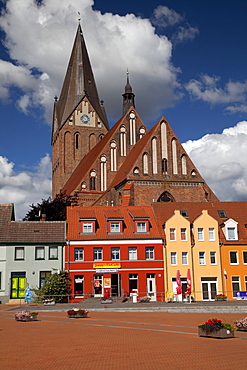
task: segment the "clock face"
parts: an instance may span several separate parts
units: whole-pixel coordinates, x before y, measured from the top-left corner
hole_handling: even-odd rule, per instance
[[[81,114],[80,117],[80,122],[86,124],[90,123],[90,116],[86,114]]]

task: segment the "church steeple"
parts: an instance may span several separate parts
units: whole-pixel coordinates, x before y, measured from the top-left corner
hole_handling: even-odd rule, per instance
[[[123,115],[125,115],[129,109],[129,108],[133,106],[135,109],[135,105],[134,100],[135,95],[132,91],[132,88],[129,82],[129,73],[127,69],[127,82],[125,86],[125,93],[121,96],[123,96]]]
[[[76,35],[72,51],[60,96],[56,106],[56,110],[59,130],[61,128],[81,101],[86,96],[93,108],[100,118],[107,129],[109,129],[107,118],[104,109],[100,103],[98,95],[97,89],[86,46],[81,27],[79,23]]]

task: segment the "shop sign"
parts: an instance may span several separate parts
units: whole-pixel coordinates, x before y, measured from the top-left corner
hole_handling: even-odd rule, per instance
[[[98,274],[103,273],[117,273],[118,271],[118,269],[112,269],[108,268],[110,269],[96,269],[96,273]]]
[[[111,288],[111,278],[104,278],[104,288]]]
[[[109,263],[93,263],[93,268],[98,269],[116,269],[121,268],[121,264],[116,262],[117,263],[113,263],[107,262]]]

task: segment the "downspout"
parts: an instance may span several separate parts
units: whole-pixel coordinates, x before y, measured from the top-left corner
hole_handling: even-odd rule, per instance
[[[167,260],[167,253],[166,244],[165,241],[163,245],[164,249],[164,258],[165,274],[165,285],[166,289],[165,294],[166,295],[167,290],[168,292],[168,275]]]
[[[225,274],[223,273],[222,260],[222,252],[221,248],[223,245],[223,243],[221,242],[219,243],[220,259],[220,268],[221,272],[222,286],[222,291],[225,296]],[[227,293],[226,291],[226,295],[227,297]]]
[[[195,243],[193,242],[191,242],[191,253],[192,269],[192,273],[193,281],[192,288],[193,286],[192,290],[194,293],[194,297],[196,302],[195,282],[195,278],[194,265],[194,260],[193,249],[195,245]]]

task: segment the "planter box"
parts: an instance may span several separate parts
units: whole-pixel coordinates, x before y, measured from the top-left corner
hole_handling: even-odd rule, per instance
[[[20,318],[22,319],[15,318],[16,321],[28,322],[29,321],[37,321],[35,320],[31,317],[26,317],[24,318]]]
[[[237,330],[240,331],[247,332],[247,328],[245,328],[239,327],[241,328],[237,327]]]
[[[215,299],[215,301],[226,301],[228,299],[226,298],[217,298],[219,299]]]
[[[83,313],[85,314],[80,315],[82,314],[70,315],[68,313],[68,317],[71,318],[87,318],[88,317],[88,313]]]
[[[51,301],[49,302],[45,302],[42,304],[47,305],[55,305],[55,301]]]
[[[233,338],[234,336],[234,331],[223,328],[217,331],[208,332],[208,333],[202,329],[203,328],[198,327],[198,335],[201,337],[220,338],[219,339]]]
[[[113,303],[112,299],[103,299],[105,300],[101,300],[101,304],[109,304]]]

